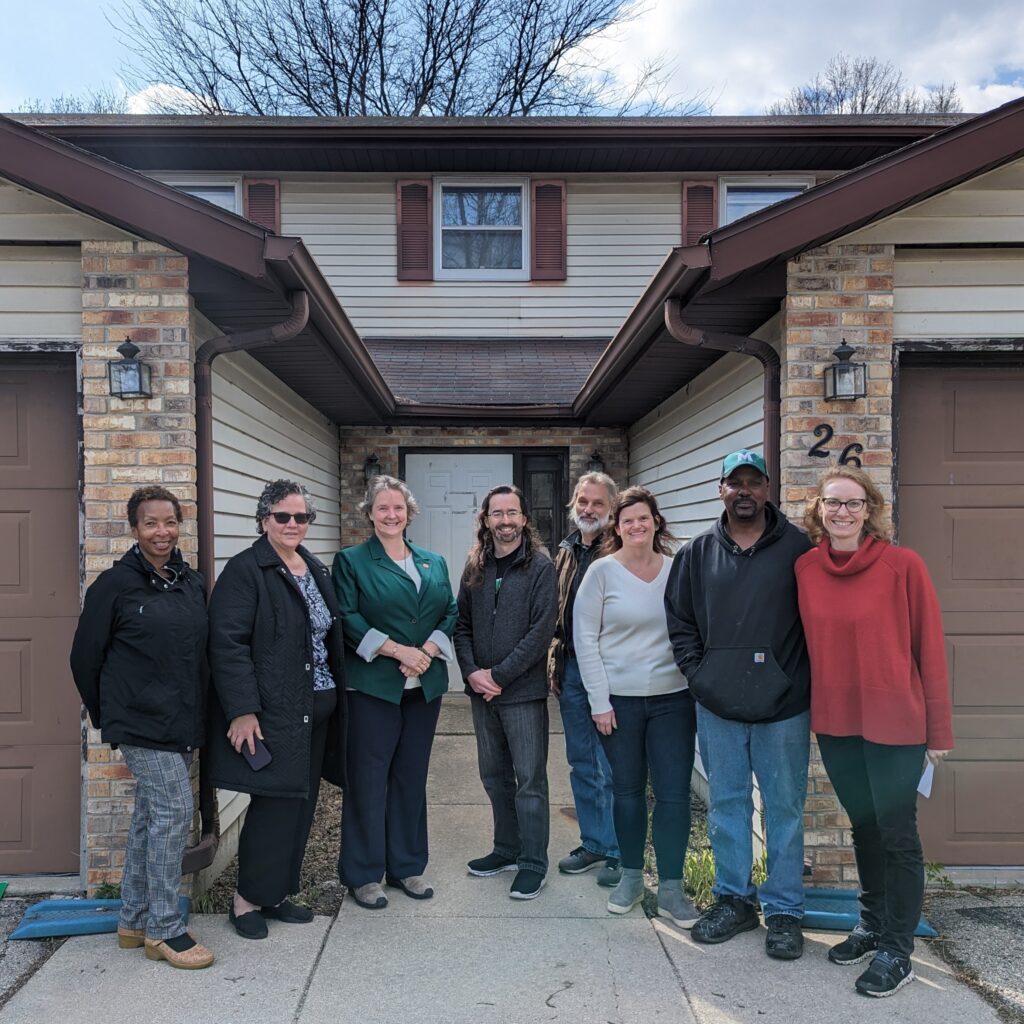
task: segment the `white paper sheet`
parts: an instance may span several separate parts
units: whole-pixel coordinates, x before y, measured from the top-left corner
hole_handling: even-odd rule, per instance
[[[926,758],[924,769],[916,791],[926,798],[930,798],[934,774],[934,765]]]

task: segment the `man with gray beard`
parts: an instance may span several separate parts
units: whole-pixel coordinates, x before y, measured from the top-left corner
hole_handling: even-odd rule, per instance
[[[558,580],[558,620],[548,662],[549,687],[559,698],[570,777],[581,841],[579,846],[557,863],[560,873],[580,874],[602,864],[597,879],[599,886],[614,887],[621,877],[618,846],[613,826],[611,771],[592,720],[590,707],[573,646],[573,608],[578,587],[591,563],[600,555],[602,535],[611,518],[619,492],[611,477],[601,472],[589,472],[580,477],[568,506],[570,519],[576,529],[561,542],[554,562]]]

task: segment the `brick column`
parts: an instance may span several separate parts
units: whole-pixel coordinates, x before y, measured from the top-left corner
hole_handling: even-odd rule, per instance
[[[781,398],[781,500],[785,513],[801,524],[807,500],[823,470],[836,464],[845,446],[857,442],[865,448],[858,458],[889,501],[893,492],[893,432],[892,407],[894,246],[833,244],[808,251],[789,263],[785,319]],[[849,823],[836,798],[814,744],[805,817],[807,850],[811,857],[814,882],[824,885],[853,885],[857,879]],[[844,340],[857,350],[852,359],[867,364],[867,398],[827,403],[824,398],[824,370],[835,362],[832,352]],[[835,433],[827,445],[829,458],[812,458],[808,451],[818,439],[812,429],[821,422],[831,425]]]
[[[189,324],[188,259],[158,244],[144,241],[87,241],[82,243],[82,388],[84,480],[83,497],[85,546],[83,589],[131,545],[126,515],[126,501],[134,489],[145,484],[163,484],[181,500],[184,516],[179,547],[194,566],[197,547],[194,351]],[[99,733],[87,724],[83,826],[85,834],[83,873],[90,893],[100,884],[120,882],[125,840],[133,804],[134,783],[119,754],[100,742]],[[115,348],[128,337],[141,349],[139,357],[152,367],[152,400],[122,400],[109,396],[107,364],[119,357]]]

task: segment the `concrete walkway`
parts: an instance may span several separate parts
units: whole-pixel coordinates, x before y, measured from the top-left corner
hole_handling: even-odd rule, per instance
[[[270,939],[255,944],[238,938],[223,916],[195,916],[192,932],[215,951],[219,960],[210,970],[188,974],[146,960],[142,951],[118,951],[112,935],[70,939],[0,1012],[1,1024],[146,1024],[165,1021],[228,1024],[528,1024],[557,1021],[575,1024],[772,1024],[842,1024],[861,1020],[934,1023],[953,1020],[997,1024],[996,1012],[962,985],[922,946],[914,964],[919,980],[890,1000],[868,1000],[852,992],[858,969],[829,966],[824,953],[837,935],[807,932],[805,957],[790,964],[766,959],[763,927],[715,948],[693,944],[687,934],[660,920],[648,920],[639,908],[622,918],[609,915],[593,874],[571,877],[552,873],[541,897],[528,903],[508,899],[511,872],[483,880],[466,875],[465,860],[490,851],[490,812],[476,772],[475,750],[462,698],[453,698],[436,743],[430,785],[431,877],[438,895],[432,901],[416,902],[393,890],[388,909],[371,913],[346,900],[336,919],[318,918],[310,927],[271,925]],[[552,862],[578,844],[575,823],[558,809],[572,804],[560,735],[551,736]]]

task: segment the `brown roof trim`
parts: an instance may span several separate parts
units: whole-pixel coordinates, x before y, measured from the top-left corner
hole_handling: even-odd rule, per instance
[[[260,281],[266,272],[263,255],[266,231],[243,219],[150,178],[0,115],[0,176],[117,227],[189,255],[200,255],[249,279]]]
[[[1020,98],[841,175],[796,197],[711,232],[707,237],[711,247],[712,265],[708,283],[724,281],[764,264],[812,248],[936,194],[1024,154],[1024,98]]]
[[[668,297],[693,290],[711,263],[707,245],[676,247],[668,255],[587,378],[573,404],[573,412],[584,420],[604,396],[626,373],[641,354],[646,343],[663,323],[663,306]]]

